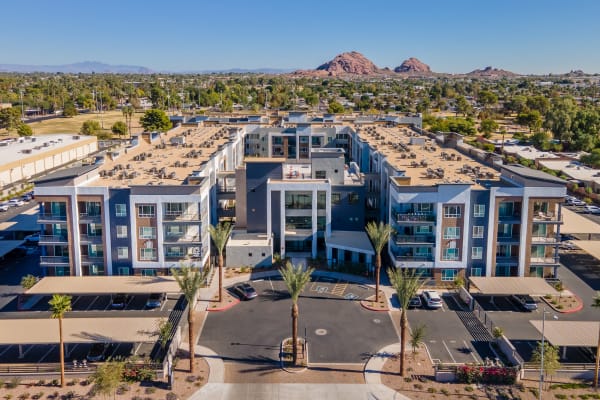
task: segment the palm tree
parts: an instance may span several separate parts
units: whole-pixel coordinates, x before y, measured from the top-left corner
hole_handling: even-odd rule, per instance
[[[59,325],[59,339],[60,343],[59,350],[60,357],[61,379],[61,387],[65,388],[65,373],[64,350],[63,330],[62,325],[62,321],[65,313],[72,310],[71,303],[71,296],[65,295],[54,294],[51,300],[47,303],[50,305],[52,313],[50,318],[58,319]]]
[[[379,302],[379,286],[380,280],[381,258],[381,252],[383,248],[388,242],[393,229],[389,224],[384,224],[382,221],[378,224],[372,221],[367,224],[366,231],[375,249],[376,253],[375,265],[376,269],[376,290],[375,288],[376,293],[375,302]]]
[[[132,117],[135,111],[133,107],[134,106],[124,106],[122,109],[123,116],[125,117],[126,121],[128,124],[129,137],[131,137],[131,123]]]
[[[219,272],[219,282],[218,301],[221,302],[222,301],[223,283],[223,265],[224,267],[223,251],[230,235],[232,231],[233,227],[230,223],[225,222],[221,222],[214,226],[209,226],[210,235],[215,246],[219,254],[218,262]]]
[[[420,324],[413,328],[410,334],[410,338],[409,343],[411,346],[413,354],[413,358],[416,353],[418,349],[424,342],[426,334],[426,324]]]
[[[595,367],[593,384],[596,389],[598,386],[598,380],[600,360],[600,324],[599,326],[598,339],[596,355]],[[600,292],[596,292],[596,296],[594,296],[593,300],[592,307],[596,308],[600,308]]]
[[[194,373],[195,343],[195,317],[194,308],[198,290],[204,286],[209,270],[208,268],[197,269],[186,266],[182,266],[178,269],[172,268],[171,273],[175,278],[182,292],[188,303],[188,333],[190,361],[190,373]]]
[[[298,329],[298,308],[297,304],[299,295],[303,290],[305,286],[309,281],[314,268],[308,268],[304,270],[301,264],[296,267],[294,267],[292,263],[288,262],[285,268],[280,268],[279,271],[287,288],[292,300],[292,307],[291,311],[292,321],[293,365],[297,364],[297,351]]]
[[[407,335],[408,324],[407,311],[409,304],[411,298],[415,296],[419,288],[422,286],[421,275],[416,273],[415,269],[404,269],[406,270],[388,268],[388,273],[392,285],[396,292],[401,310],[401,316],[400,320],[401,334],[400,343],[401,347],[400,352],[400,375],[404,377],[406,368],[405,363],[405,347]]]

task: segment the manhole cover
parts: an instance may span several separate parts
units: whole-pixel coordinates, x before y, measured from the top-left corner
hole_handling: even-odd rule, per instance
[[[376,325],[377,324],[381,323],[381,320],[379,319],[373,319],[373,321]]]
[[[321,336],[325,335],[327,334],[327,330],[325,329],[317,329],[316,331],[315,329],[315,334]]]

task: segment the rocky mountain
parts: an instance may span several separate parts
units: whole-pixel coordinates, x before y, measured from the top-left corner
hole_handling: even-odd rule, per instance
[[[416,58],[412,57],[402,62],[402,64],[394,69],[394,72],[398,73],[419,74],[429,74],[432,72],[430,67]]]
[[[373,75],[381,72],[379,68],[362,54],[355,51],[339,54],[333,59],[317,67],[316,71],[324,71],[329,75],[340,75],[344,74],[365,75]]]
[[[470,76],[490,78],[513,77],[518,76],[518,74],[508,71],[491,67],[492,66],[487,66],[486,68],[480,69],[475,70],[468,73],[466,75]]]
[[[59,72],[66,73],[109,73],[124,74],[128,73],[137,74],[148,74],[154,72],[146,67],[127,65],[113,65],[92,61],[86,61],[78,63],[59,65],[32,65],[10,64],[0,64],[0,72],[12,72],[27,73],[38,72],[55,73]]]

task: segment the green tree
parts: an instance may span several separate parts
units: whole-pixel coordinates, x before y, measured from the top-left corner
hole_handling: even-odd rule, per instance
[[[570,144],[573,138],[572,124],[576,114],[577,107],[575,101],[569,97],[561,97],[553,100],[552,104],[546,115],[545,126],[548,129],[553,133],[554,138]]]
[[[14,107],[8,107],[10,108],[0,109],[0,128],[6,128],[9,132],[18,128],[21,123],[22,125],[21,118],[21,114],[19,109]]]
[[[416,295],[418,290],[422,286],[421,277],[414,269],[407,269],[403,270],[394,268],[389,268],[388,273],[392,287],[395,289],[401,310],[400,321],[400,375],[404,377],[406,372],[405,357],[405,350],[408,326],[408,321],[407,310],[409,305],[410,299]]]
[[[28,125],[24,123],[22,123],[18,125],[17,130],[17,134],[22,137],[25,136],[31,136],[33,135],[33,131],[31,127]]]
[[[228,239],[234,227],[230,223],[224,222],[219,222],[216,226],[212,226],[212,225],[208,227],[211,238],[214,244],[217,249],[218,255],[219,281],[218,302],[222,301],[223,297],[223,271],[224,263],[223,252]]]
[[[494,105],[498,102],[498,96],[494,93],[491,91],[487,90],[483,90],[479,92],[478,100],[481,105],[482,105],[484,109],[487,109]]]
[[[379,298],[380,271],[382,262],[381,253],[384,247],[388,242],[393,229],[389,224],[384,224],[382,221],[378,224],[373,221],[367,224],[366,231],[371,241],[376,253],[375,264],[375,268],[376,274],[375,278],[376,284],[376,294],[375,301],[378,302]]]
[[[473,109],[471,105],[464,96],[459,96],[456,100],[456,112],[457,114],[461,114],[466,117],[467,116],[472,114],[473,110]]]
[[[87,120],[89,121],[84,121],[81,127],[80,132],[81,134],[86,135],[96,135],[101,132],[101,127],[99,122],[95,120]]]
[[[498,128],[498,124],[495,120],[491,119],[485,119],[481,121],[479,130],[487,137],[489,137],[490,136],[492,132],[496,131]]]
[[[537,342],[537,348],[533,351],[531,359],[531,363],[541,364],[542,360],[542,352],[543,354],[543,371],[544,375],[550,375],[551,378],[555,372],[560,368],[560,355],[558,346],[554,346],[545,340],[542,347],[542,342]]]
[[[122,109],[122,113],[125,118],[127,123],[129,136],[131,137],[131,126],[132,118],[135,112],[135,110],[133,106],[124,106]]]
[[[585,164],[592,166],[594,168],[600,168],[600,148],[596,148],[598,149],[593,149],[590,154],[581,156],[580,161]]]
[[[128,130],[127,124],[121,121],[117,121],[112,125],[111,129],[112,133],[120,136],[124,136],[127,134]]]
[[[173,324],[167,319],[163,318],[159,320],[158,325],[157,333],[159,342],[164,353],[165,349],[172,332]]]
[[[172,125],[167,114],[162,110],[152,109],[145,112],[143,116],[140,119],[140,123],[143,128],[147,131],[158,131],[162,132],[166,131],[172,127]]]
[[[302,265],[294,266],[288,261],[285,268],[280,268],[279,271],[291,297],[292,303],[291,315],[292,319],[292,347],[293,361],[294,366],[297,362],[298,323],[298,317],[299,313],[297,304],[300,293],[304,290],[305,285],[310,281],[310,277],[314,269],[310,268],[304,269]]]
[[[233,111],[233,102],[231,99],[227,98],[226,98],[222,100],[221,107],[220,107],[222,112],[227,112],[229,113]]]
[[[426,324],[419,324],[413,328],[410,333],[410,338],[409,343],[412,349],[413,355],[417,352],[418,348],[423,344],[424,344],[424,340],[426,335]]]
[[[335,101],[330,101],[328,107],[328,113],[338,114],[339,113],[343,113],[345,110],[343,106],[339,102]]]
[[[26,290],[30,289],[31,288],[38,282],[38,278],[33,275],[30,274],[23,276],[20,283],[22,287]]]
[[[62,115],[63,117],[67,117],[69,118],[74,116],[78,114],[78,112],[73,101],[69,100],[64,103],[64,105]]]
[[[524,112],[517,115],[516,122],[521,125],[527,126],[531,132],[537,132],[542,126],[542,117],[538,110],[533,110],[528,112]]]
[[[62,324],[65,313],[71,311],[71,296],[65,295],[54,294],[48,304],[50,305],[51,313],[51,318],[58,319],[59,325],[59,349],[60,363],[61,383],[61,387],[65,387],[65,370],[64,349],[63,326]]]
[[[113,394],[113,397],[122,379],[124,370],[124,362],[120,361],[111,360],[106,362],[105,362],[98,365],[96,370],[90,377],[90,381],[94,384],[94,388],[98,393],[102,394],[105,398]]]
[[[597,345],[595,363],[594,377],[593,384],[596,389],[598,386],[598,379],[600,363],[600,323],[599,325],[598,340]],[[593,299],[592,306],[593,307],[597,309],[600,309],[600,292],[596,292],[596,294]]]
[[[197,269],[186,266],[182,266],[178,269],[171,269],[171,273],[175,278],[188,304],[188,314],[187,318],[188,322],[188,340],[190,360],[190,373],[194,373],[195,347],[195,306],[199,289],[204,286],[207,277],[209,272],[209,268]]]

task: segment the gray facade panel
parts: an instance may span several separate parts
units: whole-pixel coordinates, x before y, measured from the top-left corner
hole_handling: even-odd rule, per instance
[[[267,229],[267,181],[270,179],[282,179],[282,164],[275,162],[251,162],[246,164],[247,214],[247,233],[264,233]]]
[[[469,269],[472,268],[481,268],[482,275],[485,275],[487,252],[492,250],[487,248],[487,240],[489,235],[493,235],[493,229],[490,229],[488,222],[489,220],[489,212],[493,212],[490,208],[490,192],[487,190],[471,190],[471,208],[469,211],[471,216],[470,221],[470,225],[465,233],[469,241],[469,251],[467,255],[468,259],[467,264]],[[483,217],[476,217],[474,214],[474,209],[476,204],[481,204],[485,205],[485,212]],[[483,226],[483,238],[473,238],[473,226]],[[472,257],[473,253],[471,249],[474,247],[481,247],[483,251],[481,259],[473,259]]]
[[[364,230],[365,222],[365,186],[332,186],[332,196],[337,193],[341,194],[339,204],[334,204],[332,199],[331,209],[332,223],[332,230],[339,230],[360,231]],[[357,200],[352,204],[350,204],[350,194],[352,193],[358,196]]]

